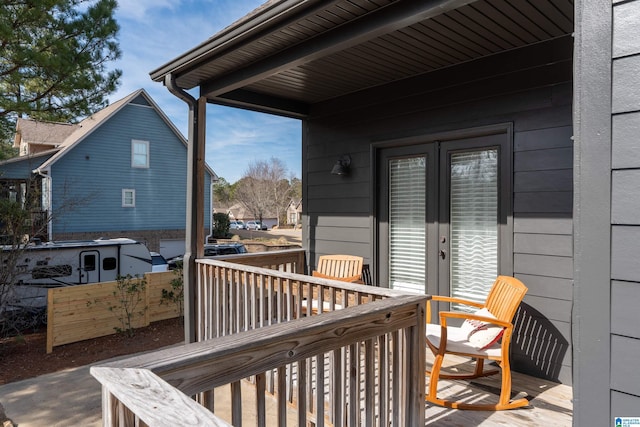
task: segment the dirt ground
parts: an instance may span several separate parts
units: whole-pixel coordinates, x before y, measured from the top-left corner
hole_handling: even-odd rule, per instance
[[[176,318],[153,323],[147,327],[136,329],[133,337],[128,337],[121,334],[116,334],[64,345],[54,348],[52,353],[46,354],[46,329],[18,337],[5,338],[0,340],[0,385],[6,384],[65,369],[94,363],[114,357],[150,350],[182,342],[184,338],[182,319]]]

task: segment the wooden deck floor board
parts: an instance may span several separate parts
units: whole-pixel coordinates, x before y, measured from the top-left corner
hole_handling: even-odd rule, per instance
[[[454,410],[430,404],[426,405],[425,414],[426,426],[435,426],[445,424],[451,426],[514,426],[518,425],[535,426],[550,426],[567,427],[572,425],[572,390],[571,386],[556,383],[516,372],[512,372],[512,392],[519,397],[524,394],[530,401],[530,406],[506,411],[482,411]],[[471,382],[463,381],[440,380],[439,396],[448,398],[455,396],[459,399],[471,402],[493,401],[497,399],[500,388],[500,374],[475,380]],[[465,359],[446,356],[449,360],[446,366],[458,365]],[[427,361],[427,368],[431,366],[430,352]]]
[[[481,411],[455,410],[441,407],[425,402],[425,426],[438,426],[442,425],[463,427],[478,426],[549,426],[568,427],[572,425],[572,390],[571,386],[559,384],[513,371],[512,388],[514,395],[523,395],[530,399],[531,406],[507,411]],[[500,384],[500,374],[471,381],[460,381],[440,380],[439,394],[444,397],[455,396],[460,399],[471,402],[482,401],[495,401],[498,396]],[[452,357],[447,357],[445,366],[459,366],[464,359]],[[288,419],[295,419],[295,400],[287,407]],[[427,367],[431,366],[430,352],[427,356]],[[244,407],[251,408],[253,404]]]

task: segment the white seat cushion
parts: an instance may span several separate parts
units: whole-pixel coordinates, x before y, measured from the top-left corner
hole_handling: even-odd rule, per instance
[[[460,353],[475,354],[483,356],[498,357],[501,355],[501,347],[499,343],[494,344],[485,349],[480,349],[471,344],[468,339],[468,332],[459,327],[453,327],[449,326],[447,329],[447,351]],[[441,326],[436,324],[426,324],[426,338],[435,346],[439,348],[441,339]]]

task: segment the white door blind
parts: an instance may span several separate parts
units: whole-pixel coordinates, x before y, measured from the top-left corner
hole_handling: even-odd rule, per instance
[[[389,187],[390,191],[389,204],[389,282],[390,288],[419,293],[425,293],[426,247],[426,157],[415,157],[414,158],[394,159],[389,161]]]
[[[483,302],[497,275],[498,269],[498,149],[487,149],[486,150],[456,153],[451,155],[450,174],[450,240],[451,296]],[[465,306],[456,305],[454,309],[469,309]]]

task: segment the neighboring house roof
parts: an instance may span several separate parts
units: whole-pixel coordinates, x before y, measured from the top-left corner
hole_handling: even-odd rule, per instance
[[[239,220],[243,220],[249,216],[246,210],[243,205],[238,203],[231,205],[221,205],[214,208],[214,213],[225,213],[229,215],[231,219]]]
[[[41,122],[30,119],[18,118],[16,125],[16,132],[13,147],[19,149],[19,155],[22,156],[35,154],[46,150],[58,148],[65,140],[70,135],[75,131],[78,125],[66,123],[48,122]]]
[[[214,207],[214,213],[225,213],[229,215],[230,219],[234,220],[238,220],[255,219],[253,214],[246,209],[241,203],[237,203],[230,206],[228,205]],[[271,213],[268,213],[263,216],[263,218],[276,218],[275,214]]]
[[[20,138],[30,138],[26,141],[35,141],[51,134],[55,154],[42,162],[34,165],[34,172],[45,172],[71,149],[79,144],[87,137],[130,102],[141,96],[153,107],[158,114],[184,145],[187,146],[187,141],[180,132],[148,94],[144,89],[139,89],[99,111],[75,125],[68,125],[60,123],[50,123],[19,119],[17,126],[18,133],[21,129],[27,133]],[[219,178],[210,167],[205,166],[214,181]],[[8,161],[21,161],[25,158],[21,156]],[[34,160],[32,155],[29,160]]]
[[[289,213],[293,212],[300,213],[302,212],[302,199],[291,199],[288,206],[287,207],[286,211]]]

